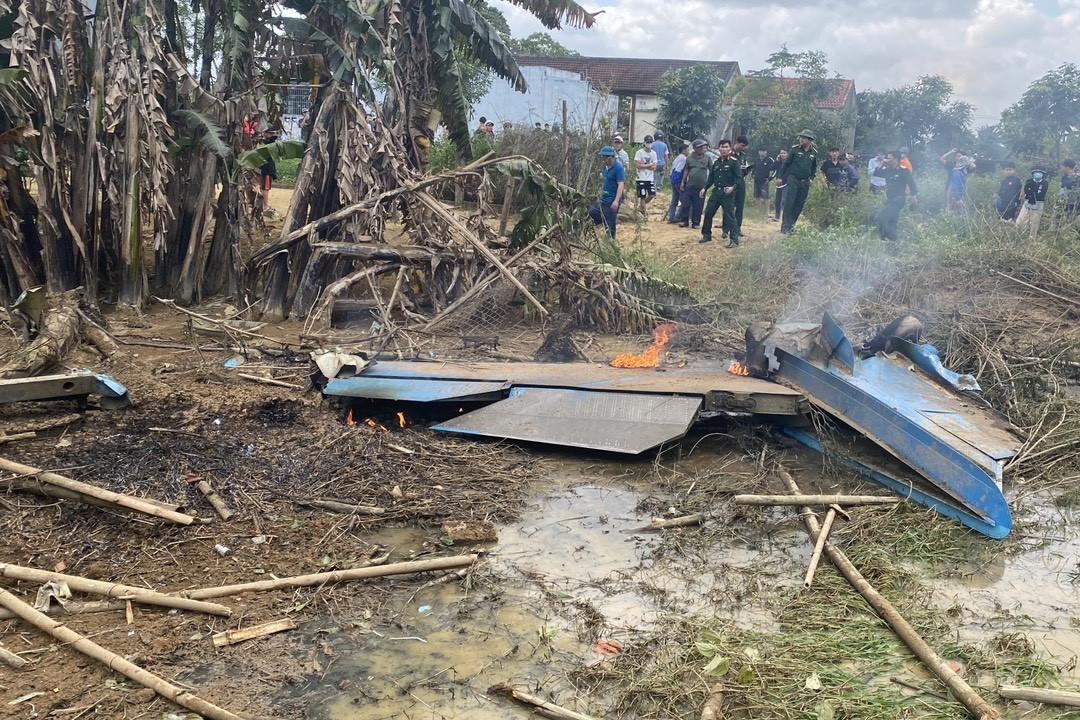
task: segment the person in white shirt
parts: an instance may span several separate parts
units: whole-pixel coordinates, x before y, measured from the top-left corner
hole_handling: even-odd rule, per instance
[[[870,189],[872,193],[876,193],[884,191],[886,184],[885,178],[880,176],[875,175],[875,170],[885,165],[884,157],[886,152],[884,148],[878,148],[875,156],[870,159],[868,163],[868,176],[870,179]]]
[[[637,195],[639,199],[639,207],[643,218],[647,219],[647,206],[656,195],[655,172],[658,162],[657,155],[653,148],[653,139],[652,135],[645,135],[643,147],[636,151],[634,159],[637,172]]]
[[[615,151],[617,159],[623,166],[628,178],[630,175],[630,159],[628,154],[624,148],[624,143],[623,138],[619,135],[615,135],[612,140],[612,145]]]
[[[689,144],[683,142],[679,146],[672,165],[670,181],[671,180],[672,197],[667,216],[667,222],[670,224],[676,224],[676,214],[680,201],[680,186],[682,179],[687,157],[690,151]]]

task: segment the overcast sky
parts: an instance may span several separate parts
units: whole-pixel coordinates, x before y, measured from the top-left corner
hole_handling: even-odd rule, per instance
[[[975,105],[974,127],[996,123],[1002,110],[1019,98],[1031,82],[1066,61],[1080,62],[1080,0],[818,0],[789,0],[785,3],[708,0],[578,0],[588,11],[605,10],[592,30],[563,30],[550,33],[563,45],[584,55],[738,61],[742,72],[763,68],[767,56],[786,42],[790,51],[820,50],[827,53],[830,71],[855,80],[857,90],[886,89],[914,82],[920,75],[941,74],[953,83],[956,97]],[[515,38],[545,29],[529,14],[501,0],[492,0],[505,14]]]

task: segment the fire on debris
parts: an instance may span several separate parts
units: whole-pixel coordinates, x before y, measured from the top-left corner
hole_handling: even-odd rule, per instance
[[[677,329],[675,324],[669,323],[661,325],[654,329],[654,342],[645,350],[639,354],[625,353],[616,357],[609,365],[620,368],[652,368],[659,367],[662,354],[665,348],[673,337]]]

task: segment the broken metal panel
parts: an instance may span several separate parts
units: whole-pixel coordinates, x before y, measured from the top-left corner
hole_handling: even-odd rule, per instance
[[[130,406],[131,402],[126,387],[110,376],[95,374],[87,371],[73,373],[25,378],[0,380],[0,403],[71,398],[84,399],[91,394],[101,395],[100,403],[103,408],[112,409]]]
[[[361,377],[413,378],[419,381],[442,380],[501,382],[514,387],[544,387],[615,392],[695,396],[705,398],[705,409],[773,415],[801,415],[806,409],[804,396],[798,391],[760,379],[729,374],[724,366],[700,366],[692,368],[651,368],[623,369],[591,363],[556,364],[540,363],[463,363],[416,361],[381,361],[364,368]]]
[[[370,377],[366,373],[358,376],[329,380],[323,389],[323,393],[327,395],[383,400],[429,402],[460,400],[497,400],[502,398],[510,383],[461,380],[421,380],[414,378],[386,377]]]
[[[631,454],[637,454],[683,436],[694,421],[702,404],[701,397],[671,396],[648,394],[585,391],[552,388],[514,387],[506,399],[432,427],[437,430]]]
[[[923,486],[918,479],[907,477],[910,473],[897,472],[896,468],[884,463],[852,454],[849,449],[841,451],[823,443],[812,433],[802,429],[786,427],[783,432],[803,444],[858,472],[891,489],[902,497],[913,500],[992,538],[999,539],[1006,537],[1011,530],[1011,513],[1003,501],[994,512],[987,515],[978,515],[956,505],[933,488]]]

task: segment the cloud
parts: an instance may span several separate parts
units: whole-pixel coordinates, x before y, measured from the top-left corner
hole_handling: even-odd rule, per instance
[[[941,74],[953,82],[956,98],[976,106],[976,125],[995,123],[1002,110],[1020,98],[1028,85],[1051,69],[1075,59],[1073,38],[1080,36],[1080,0],[957,0],[953,2],[874,0],[794,0],[790,2],[736,6],[721,0],[604,0],[600,7],[584,2],[589,10],[604,10],[593,30],[567,29],[550,33],[561,43],[584,55],[738,61],[743,72],[764,67],[767,56],[786,42],[791,51],[820,50],[828,54],[830,70],[855,80],[858,90],[880,90],[910,84],[922,75]],[[499,0],[493,0],[505,14],[516,37],[545,29],[526,12]]]

